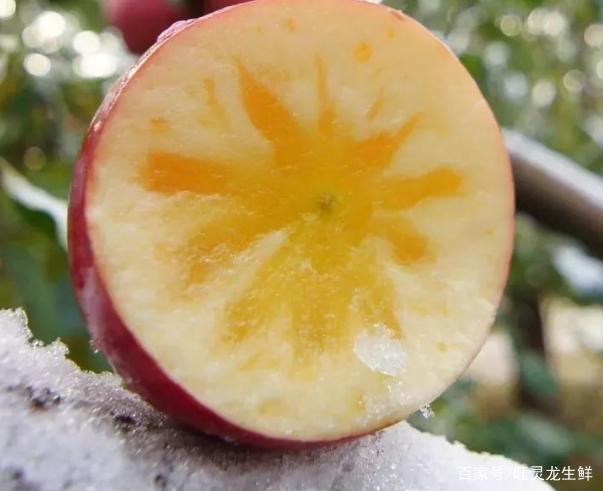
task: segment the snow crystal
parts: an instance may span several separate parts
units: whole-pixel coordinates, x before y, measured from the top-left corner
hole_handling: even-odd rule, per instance
[[[424,419],[429,419],[435,416],[434,412],[430,405],[429,404],[420,408],[420,413]]]
[[[403,423],[377,434],[350,443],[304,452],[265,452],[243,449],[187,430],[156,411],[122,387],[119,379],[111,374],[97,375],[80,371],[72,362],[65,360],[65,347],[58,342],[45,347],[32,343],[23,312],[1,311],[0,316],[0,490],[35,489],[46,491],[73,489],[126,491],[147,489],[212,490],[396,490],[507,490],[511,485],[518,490],[550,490],[546,483],[532,479],[524,480],[528,469],[501,457],[470,453],[462,445],[448,443],[445,439],[422,433]],[[492,474],[505,475],[505,480],[462,480],[468,469],[492,470]]]

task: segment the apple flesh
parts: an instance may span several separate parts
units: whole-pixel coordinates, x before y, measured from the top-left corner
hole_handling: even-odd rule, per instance
[[[349,0],[258,0],[173,28],[110,93],[92,124],[76,168],[70,201],[69,230],[70,260],[75,289],[95,344],[106,354],[128,385],[155,406],[198,430],[249,445],[293,448],[349,439],[400,421],[441,394],[465,369],[485,341],[505,284],[512,246],[514,201],[509,161],[496,121],[473,80],[452,53],[417,22],[381,5]]]

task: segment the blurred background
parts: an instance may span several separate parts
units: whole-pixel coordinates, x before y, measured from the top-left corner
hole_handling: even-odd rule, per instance
[[[72,170],[84,133],[101,100],[115,79],[138,58],[130,49],[140,52],[156,34],[153,29],[178,19],[194,8],[176,0],[126,0],[125,4],[143,4],[153,18],[147,22],[127,22],[133,15],[104,9],[97,0],[0,0],[0,307],[25,307],[35,336],[47,342],[60,338],[69,346],[71,358],[82,367],[97,371],[109,369],[103,357],[92,349],[71,290],[64,239],[66,202]],[[511,276],[498,321],[482,353],[461,380],[431,406],[412,417],[414,426],[458,440],[474,450],[503,454],[532,466],[592,466],[594,480],[549,482],[557,489],[603,489],[603,264],[575,238],[558,234],[519,212]],[[417,18],[449,44],[476,79],[502,125],[515,130],[567,156],[597,176],[603,174],[603,0],[392,0],[384,2]]]

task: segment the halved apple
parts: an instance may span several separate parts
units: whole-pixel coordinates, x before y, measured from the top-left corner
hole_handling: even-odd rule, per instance
[[[477,86],[450,51],[418,23],[384,6],[349,0],[257,0],[176,27],[114,88],[93,123],[76,169],[70,206],[70,257],[77,294],[94,339],[131,387],[160,409],[201,430],[247,444],[268,447],[293,447],[342,440],[377,430],[398,421],[434,399],[458,377],[482,346],[504,287],[512,245],[513,193],[509,162],[498,127]]]

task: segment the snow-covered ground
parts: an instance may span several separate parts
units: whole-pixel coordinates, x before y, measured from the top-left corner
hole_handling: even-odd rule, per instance
[[[442,438],[422,433],[403,423],[377,434],[351,443],[312,451],[283,453],[246,450],[188,431],[156,411],[122,387],[119,379],[111,374],[97,375],[80,371],[73,363],[65,359],[65,347],[58,342],[46,347],[32,341],[24,313],[18,311],[0,311],[0,490],[88,490],[137,491],[150,489],[167,490],[345,490],[429,491],[448,490],[551,490],[546,483],[535,479],[528,468],[501,457],[469,452],[460,444],[451,444]]]

